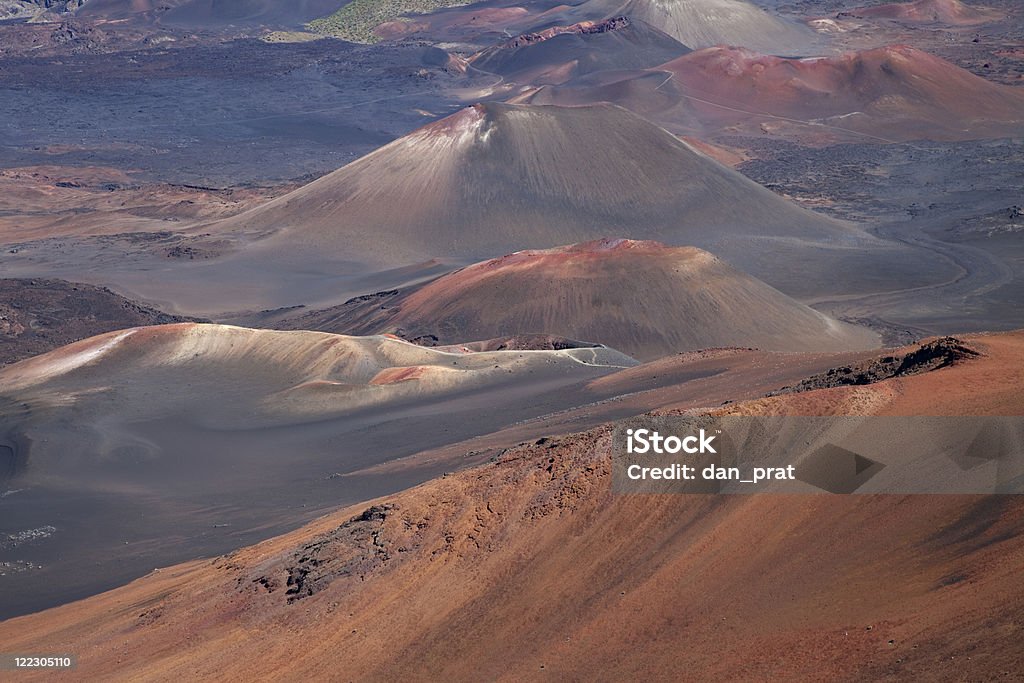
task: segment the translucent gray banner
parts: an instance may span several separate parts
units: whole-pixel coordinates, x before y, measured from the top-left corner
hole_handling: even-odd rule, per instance
[[[1024,494],[1024,417],[829,417],[669,416],[632,418],[617,424],[613,437],[613,491],[617,493],[667,493],[948,494]]]

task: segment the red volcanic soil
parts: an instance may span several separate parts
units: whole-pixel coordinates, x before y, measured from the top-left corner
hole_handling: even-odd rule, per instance
[[[986,680],[1010,676],[1024,668],[1018,633],[1024,602],[1018,571],[1024,559],[1024,501],[1014,496],[811,496],[615,495],[610,486],[610,429],[606,427],[509,449],[491,463],[325,517],[295,532],[219,558],[162,569],[126,587],[80,602],[0,624],[0,637],[11,651],[75,652],[80,663],[68,680],[218,678],[332,678],[338,671],[355,680],[395,680],[413,672],[426,679],[890,680]],[[976,414],[1021,414],[1023,333],[965,338],[981,355],[926,374],[766,399],[774,404],[737,404],[737,410],[870,414]]]
[[[410,366],[412,367],[391,368],[387,368],[380,371],[370,380],[369,384],[374,385],[383,385],[423,379],[429,374],[429,369],[423,366]]]
[[[775,116],[845,130],[854,130],[882,140],[928,139],[967,139],[1017,134],[1024,130],[1024,89],[995,84],[920,50],[905,46],[893,46],[827,58],[789,59],[763,55],[740,48],[717,47],[692,53],[659,67],[670,72],[684,94],[695,99],[694,107],[702,119],[722,125],[761,121]]]
[[[514,49],[547,41],[557,36],[569,34],[576,35],[595,35],[623,29],[631,25],[630,20],[626,17],[618,17],[599,22],[588,21],[570,25],[552,27],[539,32],[520,35],[496,46],[497,49]]]
[[[913,2],[887,4],[860,8],[847,11],[840,14],[863,18],[879,18],[896,20],[902,23],[939,23],[954,26],[971,26],[997,20],[1001,15],[993,10],[973,7],[958,0],[917,0]]]
[[[670,246],[650,241],[607,239],[546,250],[520,252],[476,264],[404,292],[386,292],[356,299],[340,307],[305,314],[279,325],[289,329],[313,329],[351,334],[397,333],[406,338],[445,344],[518,335],[543,333],[604,344],[644,361],[678,352],[718,346],[746,346],[785,351],[828,351],[866,349],[878,345],[878,337],[870,331],[838,322],[801,304],[700,249]]]

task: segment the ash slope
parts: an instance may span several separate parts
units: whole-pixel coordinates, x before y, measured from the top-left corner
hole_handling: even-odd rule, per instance
[[[2,616],[38,609],[104,590],[162,564],[231,549],[310,519],[316,509],[413,485],[430,473],[391,477],[358,476],[352,472],[431,448],[492,432],[514,422],[594,401],[585,383],[636,362],[607,348],[469,353],[447,353],[384,337],[356,338],[312,332],[280,332],[188,323],[111,332],[0,369],[0,492],[14,491],[0,498],[0,537],[52,526],[60,531],[43,544],[0,548],[0,560],[16,568],[27,562],[43,567],[4,576]]]
[[[513,448],[496,462],[324,517],[301,530],[219,559],[170,568],[106,595],[0,625],[0,635],[12,650],[33,646],[79,653],[82,676],[120,675],[157,680],[218,676],[318,678],[341,664],[352,678],[391,679],[413,670],[433,679],[642,678],[654,671],[669,679],[865,680],[870,679],[986,680],[1024,667],[1016,627],[1024,602],[1018,571],[1024,556],[1024,504],[1013,496],[622,496],[611,493],[608,428]],[[934,372],[862,386],[813,391],[735,407],[756,414],[1020,414],[1024,334],[1014,333],[965,339],[984,355]],[[111,639],[123,643],[131,658],[110,646]]]
[[[695,49],[718,45],[741,45],[774,54],[797,55],[812,54],[820,50],[820,38],[811,30],[801,25],[784,20],[744,0],[588,0],[568,10],[557,9],[540,16],[549,23],[571,23],[579,21],[598,21],[620,16],[644,22],[660,30],[690,48]]]
[[[283,324],[287,329],[312,329],[353,334],[397,333],[404,337],[444,344],[542,332],[605,344],[645,361],[678,352],[725,346],[747,346],[770,350],[823,352],[877,347],[879,338],[871,331],[841,323],[797,302],[699,249],[620,239],[605,240],[540,251],[525,251],[478,263],[412,289],[359,298],[343,306],[302,315]]]
[[[804,291],[827,289],[839,282],[847,288],[890,268],[900,268],[899,279],[919,276],[914,257],[896,257],[897,248],[869,237],[854,226],[802,209],[698,152],[664,130],[620,108],[610,105],[570,108],[490,103],[471,107],[418,130],[302,188],[218,224],[212,229],[273,235],[249,248],[246,258],[267,263],[293,261],[303,254],[312,261],[330,254],[378,267],[406,265],[437,256],[480,259],[527,248],[547,248],[617,235],[705,248],[790,294],[788,287]],[[802,260],[800,278],[793,275],[793,260]]]

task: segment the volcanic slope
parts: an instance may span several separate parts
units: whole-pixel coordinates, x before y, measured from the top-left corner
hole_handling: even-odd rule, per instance
[[[897,273],[899,281],[929,276],[932,268],[900,248],[870,237],[854,226],[804,210],[697,151],[664,130],[617,106],[569,107],[526,106],[490,103],[470,107],[418,130],[302,188],[212,226],[212,230],[270,235],[250,247],[244,258],[264,264],[315,260],[331,254],[374,267],[402,266],[435,257],[478,259],[524,249],[548,248],[616,235],[707,249],[791,295],[842,286],[847,292],[882,274],[884,280]],[[796,259],[802,262],[799,274],[791,267]]]
[[[891,46],[832,57],[788,59],[758,54],[742,48],[715,47],[688,54],[658,68],[668,72],[684,93],[707,102],[692,104],[702,121],[722,127],[777,116],[860,132],[885,141],[919,139],[954,140],[1021,135],[1024,131],[1024,89],[992,83],[937,57],[909,46]]]
[[[677,352],[724,346],[748,346],[770,350],[823,352],[877,347],[879,338],[870,331],[833,320],[732,267],[703,250],[616,238],[540,251],[524,251],[473,265],[418,287],[354,299],[343,306],[303,315],[286,322],[289,329],[312,329],[353,334],[396,333],[408,339],[444,344],[525,334],[544,333],[605,344],[645,361]]]
[[[1024,132],[1024,89],[993,83],[928,53],[906,46],[892,46],[833,57],[790,59],[763,55],[743,48],[716,47],[695,51],[650,70],[610,70],[583,75],[559,85],[544,85],[518,93],[511,102],[536,105],[583,106],[597,102],[613,102],[680,134],[708,136],[741,132],[762,136],[767,126],[774,134],[802,138],[867,142],[896,142],[920,139],[963,140],[1017,136]]]
[[[743,0],[588,0],[570,9],[557,8],[540,16],[541,27],[585,21],[599,21],[622,16],[651,25],[690,48],[695,49],[718,45],[741,45],[773,54],[798,55],[816,53],[820,48],[820,38],[808,28],[773,15],[751,3]]]
[[[849,10],[843,14],[861,18],[874,18],[889,19],[908,24],[943,24],[953,26],[972,26],[996,20],[1001,16],[997,11],[972,6],[957,0],[918,0],[911,2],[878,5]]]
[[[641,68],[652,67],[688,53],[689,49],[667,35],[643,22],[623,17],[618,17],[600,22],[584,22],[568,26],[553,27],[541,32],[521,35],[474,55],[469,63],[477,69],[501,75],[509,80],[533,84],[560,83],[579,75],[607,69]]]
[[[618,352],[601,347],[543,351],[448,353],[384,337],[355,338],[314,332],[262,331],[226,326],[184,323],[111,332],[0,369],[0,492],[14,491],[0,498],[0,537],[52,526],[62,531],[48,542],[21,547],[0,544],[0,562],[31,563],[36,569],[5,576],[1,616],[91,594],[165,563],[229,549],[311,518],[315,509],[418,483],[416,477],[361,477],[350,473],[429,448],[493,431],[513,422],[593,401],[584,384],[637,362]]]
[[[14,652],[34,648],[78,653],[81,680],[114,676],[159,681],[201,676],[327,678],[340,666],[354,679],[393,679],[413,670],[430,679],[638,679],[656,671],[663,679],[770,680],[989,680],[1024,668],[1017,627],[1024,602],[1018,571],[1024,559],[1024,502],[1017,496],[829,496],[615,495],[611,489],[610,429],[602,428],[510,449],[495,462],[329,515],[291,534],[218,558],[164,569],[121,589],[85,601],[0,624],[0,637]],[[916,415],[1021,414],[1023,334],[965,337],[982,354],[932,372],[860,386],[813,391],[736,407],[764,412]]]

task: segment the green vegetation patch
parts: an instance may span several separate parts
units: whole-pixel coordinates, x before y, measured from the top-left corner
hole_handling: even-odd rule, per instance
[[[287,43],[310,42],[317,40],[329,39],[329,37],[320,33],[314,33],[294,31],[272,31],[263,36],[262,41],[270,43]]]
[[[396,20],[407,14],[426,14],[440,9],[471,4],[474,0],[353,0],[352,2],[328,17],[314,20],[307,25],[308,29],[317,33],[329,35],[352,42],[368,44],[378,42],[381,38],[374,33],[374,29],[383,23]]]

